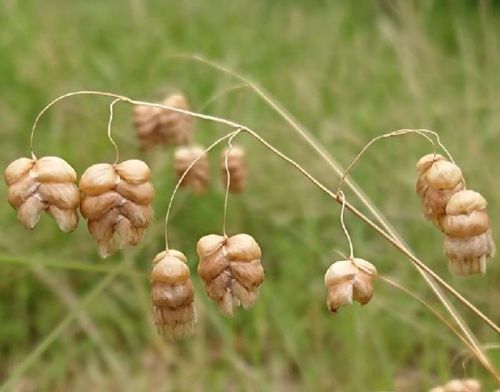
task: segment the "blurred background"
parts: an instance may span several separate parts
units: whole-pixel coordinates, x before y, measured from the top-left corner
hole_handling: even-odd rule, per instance
[[[62,234],[51,219],[45,215],[32,233],[22,227],[7,202],[5,185],[0,187],[0,225],[0,377],[5,391],[422,391],[455,377],[479,377],[486,392],[495,389],[492,377],[466,353],[464,345],[430,312],[406,294],[378,280],[374,300],[364,308],[356,304],[335,315],[327,313],[323,276],[327,267],[349,249],[339,223],[340,208],[284,162],[244,134],[236,142],[246,148],[249,162],[249,187],[242,196],[229,196],[228,233],[248,232],[261,244],[266,277],[255,307],[226,319],[208,299],[196,274],[195,242],[207,233],[221,233],[224,192],[219,172],[220,148],[211,154],[212,176],[210,189],[202,198],[183,190],[175,200],[170,225],[171,246],[188,254],[196,288],[196,303],[199,320],[195,337],[176,343],[162,342],[151,320],[148,274],[152,259],[164,246],[163,219],[174,184],[171,148],[146,154],[139,149],[132,123],[132,108],[123,102],[116,106],[113,131],[124,159],[141,158],[152,167],[157,195],[154,203],[155,219],[141,244],[102,261],[83,221],[72,235]],[[273,109],[240,81],[203,64],[174,56],[182,53],[199,54],[218,61],[258,81],[311,132],[344,168],[372,137],[401,128],[426,128],[436,130],[463,170],[469,186],[487,197],[494,233],[500,232],[500,195],[497,168],[500,163],[500,4],[492,1],[194,1],[2,1],[0,8],[0,166],[29,153],[29,132],[35,116],[50,100],[69,91],[89,89],[104,90],[158,103],[170,91],[183,91],[194,109],[247,124],[334,190],[339,178]],[[416,254],[496,322],[500,322],[500,266],[491,261],[487,275],[459,278],[448,273],[440,234],[422,218],[420,203],[414,192],[415,164],[419,156],[432,151],[428,143],[416,135],[376,143],[351,173],[353,178]],[[37,155],[58,155],[69,161],[80,174],[91,164],[114,161],[114,151],[106,136],[109,98],[82,96],[61,101],[42,118],[34,141]],[[410,262],[351,214],[345,215],[357,255],[373,262],[381,273],[409,288],[442,311],[438,301]],[[468,324],[484,345],[498,344],[498,336],[466,309],[457,304]],[[221,125],[196,120],[195,140],[206,146],[229,130]],[[368,209],[346,188],[346,197],[364,212]],[[500,352],[490,349],[489,355],[497,369],[500,365]]]

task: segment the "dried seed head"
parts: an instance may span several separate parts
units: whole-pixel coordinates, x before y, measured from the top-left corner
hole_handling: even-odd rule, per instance
[[[245,151],[241,147],[233,146],[232,148],[228,148],[223,151],[221,158],[221,168],[223,176],[224,186],[227,184],[227,171],[229,172],[230,178],[229,191],[235,193],[240,193],[244,191],[246,185],[247,169],[245,155]],[[227,170],[226,169],[226,154],[227,156]]]
[[[139,160],[128,160],[116,165],[102,163],[91,166],[83,174],[80,181],[80,189],[84,194],[80,206],[81,213],[88,221],[88,229],[90,233],[98,242],[100,255],[104,258],[127,245],[137,245],[141,240],[145,231],[152,219],[152,212],[151,203],[154,197],[154,188],[150,181],[151,172],[147,164]]]
[[[60,229],[65,232],[71,232],[77,227],[79,218],[77,210],[80,202],[80,193],[75,183],[77,176],[73,168],[63,159],[56,157],[45,157],[38,159],[20,158],[10,164],[5,170],[4,177],[8,187],[8,200],[12,207],[18,211],[18,218],[25,227],[32,229],[37,223],[42,212],[45,211],[54,218]]]
[[[448,161],[442,156],[438,154],[429,154],[422,157],[416,165],[419,176],[416,187],[417,194],[422,197],[424,213],[425,217],[433,222],[436,226],[441,227],[441,221],[445,214],[446,206],[452,195],[466,188],[463,180],[462,173],[459,167],[453,163]]]
[[[189,167],[197,158],[201,157],[193,166],[185,176],[180,186],[191,186],[198,195],[205,192],[208,186],[209,178],[209,164],[207,156],[204,153],[204,148],[200,146],[184,146],[182,147],[177,147],[174,154],[174,168],[176,173],[177,179],[181,178]]]
[[[191,141],[192,127],[192,117],[186,114],[156,107],[146,106],[136,106],[134,109],[134,121],[139,139],[143,148],[149,148],[159,144],[162,145],[172,145],[187,144]],[[164,105],[184,110],[189,110],[189,105],[186,98],[180,94],[174,94],[167,97],[163,102]]]
[[[258,289],[264,278],[264,271],[260,261],[261,255],[261,250],[254,238],[247,234],[238,234],[227,238],[214,234],[202,237],[197,244],[197,252],[200,259],[198,267],[198,273],[205,283],[208,296],[219,304],[220,308],[224,314],[232,315],[235,307],[240,305],[247,309],[253,305],[258,295]]]
[[[152,289],[151,298],[154,315],[154,321],[160,334],[174,340],[193,334],[195,321],[194,296],[193,286],[190,277],[190,272],[186,263],[187,261],[186,256],[177,250],[162,251],[154,258],[152,267],[150,280]]]
[[[373,283],[377,275],[377,271],[374,265],[363,259],[356,258],[352,260],[343,260],[333,263],[328,269],[325,275],[325,285],[328,290],[328,296],[327,301],[328,309],[332,312],[336,312],[343,306],[352,304],[353,300],[358,302],[363,305],[369,302],[373,296],[374,292]]]
[[[450,198],[446,208],[446,215],[442,221],[442,227],[445,234],[444,247],[449,260],[449,268],[452,273],[459,275],[466,275],[486,272],[486,265],[487,259],[494,256],[495,250],[495,245],[492,238],[490,224],[486,208],[486,200],[478,193],[471,190],[464,190],[457,193]]]
[[[475,379],[454,379],[444,385],[433,388],[428,392],[481,392],[481,385],[479,381]]]

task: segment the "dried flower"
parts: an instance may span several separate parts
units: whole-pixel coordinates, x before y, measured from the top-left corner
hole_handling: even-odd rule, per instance
[[[229,191],[235,193],[240,193],[244,191],[246,183],[247,171],[245,156],[245,152],[241,147],[233,146],[234,147],[225,149],[221,157],[221,167],[223,176],[224,186],[227,184],[227,171],[229,172],[230,180]],[[226,154],[227,156],[227,170],[226,169]]]
[[[185,176],[181,184],[182,187],[189,186],[193,187],[194,191],[199,194],[205,192],[208,186],[209,176],[209,163],[203,147],[199,146],[183,146],[181,147],[177,147],[174,154],[174,168],[178,179],[180,179],[189,167],[197,158],[201,157],[193,166]]]
[[[455,379],[450,381],[443,386],[434,387],[428,392],[481,392],[481,385],[479,381],[475,379]]]
[[[171,110],[152,106],[135,106],[134,111],[134,121],[141,144],[145,149],[157,145],[176,145],[189,143],[191,139],[192,129],[192,119],[189,115]],[[164,105],[184,110],[189,110],[189,105],[186,97],[181,94],[174,94],[167,97],[163,102]]]
[[[260,261],[261,255],[261,250],[254,238],[247,234],[238,234],[228,238],[213,234],[202,237],[197,244],[197,252],[200,259],[198,267],[198,273],[205,283],[206,289],[209,297],[218,303],[223,313],[229,315],[233,314],[234,307],[241,305],[246,309],[253,305],[258,295],[258,289],[264,278],[264,271]]]
[[[351,260],[343,260],[333,263],[328,269],[325,275],[325,285],[328,290],[328,296],[327,301],[328,309],[332,312],[337,312],[342,306],[351,305],[353,300],[363,305],[368,303],[373,296],[374,292],[373,283],[377,275],[376,267],[367,261],[359,258],[355,258]]]
[[[77,227],[79,218],[77,209],[80,201],[80,193],[75,183],[77,176],[75,170],[63,159],[49,156],[38,159],[20,158],[11,163],[6,169],[4,175],[5,181],[8,187],[8,201],[17,211],[18,220],[28,229],[33,229],[39,220],[40,215],[44,210],[55,219],[60,229],[65,232],[71,232]]]
[[[90,233],[98,242],[100,255],[104,258],[127,245],[135,245],[139,243],[143,236],[145,230],[152,220],[152,212],[151,203],[154,197],[154,187],[149,181],[151,173],[147,164],[139,160],[128,160],[116,165],[102,163],[91,166],[83,174],[80,181],[80,190],[85,193],[80,206],[81,213],[88,221],[88,229]]]
[[[418,162],[416,166],[419,176],[416,187],[417,193],[422,197],[424,213],[425,217],[433,222],[437,227],[441,227],[441,221],[445,214],[446,206],[450,198],[457,192],[465,189],[462,173],[459,167],[453,163],[448,161],[442,156],[438,154],[429,154],[422,157]]]
[[[452,273],[460,275],[466,275],[486,272],[486,263],[487,259],[494,256],[495,250],[495,245],[492,238],[490,223],[486,209],[487,203],[485,199],[478,193],[470,190],[464,190],[457,193],[450,198],[446,208],[446,215],[442,222],[442,228],[446,235],[444,242],[445,252],[449,260],[449,268]]]
[[[154,314],[154,321],[160,334],[174,340],[194,334],[195,313],[194,304],[194,293],[186,256],[177,250],[162,251],[154,258],[153,263],[150,280],[152,289],[151,298]]]

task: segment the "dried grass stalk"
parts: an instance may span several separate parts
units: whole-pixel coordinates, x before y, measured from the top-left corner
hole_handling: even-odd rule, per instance
[[[194,301],[194,292],[189,270],[186,256],[177,250],[162,251],[154,258],[150,281],[152,290],[151,298],[154,314],[154,321],[160,334],[172,340],[176,340],[194,333],[195,316]]]
[[[181,183],[181,187],[192,187],[197,194],[202,194],[207,190],[210,176],[209,173],[209,162],[203,147],[195,145],[196,146],[187,146],[177,147],[174,154],[174,167],[178,181],[180,180],[188,168],[198,158],[200,159],[195,163],[184,177]]]
[[[449,260],[449,268],[452,273],[459,275],[466,275],[482,273],[486,273],[486,261],[495,255],[495,245],[492,238],[490,222],[486,209],[487,203],[485,199],[477,192],[470,190],[463,190],[452,196],[447,205],[446,210],[446,215],[442,221],[442,228],[445,233],[444,248]]]
[[[139,105],[134,107],[134,122],[140,142],[142,147],[146,149],[150,148],[156,145],[174,145],[187,144],[191,141],[192,131],[192,117],[186,114],[156,107]],[[181,94],[172,94],[163,101],[164,105],[184,110],[190,110],[189,105],[186,97]]]
[[[28,229],[33,229],[39,220],[41,213],[44,211],[54,218],[61,230],[65,232],[71,232],[77,227],[79,219],[78,212],[78,206],[80,202],[80,194],[76,182],[77,176],[75,170],[62,158],[49,156],[38,159],[20,158],[11,163],[6,169],[4,175],[5,181],[8,187],[8,201],[17,211],[18,220]]]
[[[228,238],[213,234],[202,237],[197,244],[197,250],[200,260],[198,267],[198,273],[203,280],[209,297],[218,303],[222,312],[228,315],[232,315],[235,307],[241,306],[246,309],[253,305],[258,295],[258,289],[264,278],[264,271],[260,261],[261,255],[261,250],[254,238],[247,234],[238,234]]]
[[[328,290],[327,304],[328,308],[331,312],[336,312],[342,307],[352,304],[353,300],[358,302],[363,305],[367,304],[373,296],[374,292],[373,283],[377,276],[377,271],[375,266],[367,261],[359,258],[349,260],[343,260],[333,263],[328,269],[325,275],[325,285]]]
[[[83,174],[80,181],[80,188],[84,195],[81,202],[80,209],[82,214],[88,221],[88,229],[91,235],[97,240],[101,257],[105,258],[127,245],[137,245],[141,240],[145,231],[152,219],[152,212],[151,203],[154,197],[154,188],[150,181],[151,173],[147,164],[139,160],[129,160],[115,165],[103,163],[91,166]]]
[[[247,168],[245,156],[245,152],[242,147],[234,146],[224,150],[221,157],[221,169],[223,177],[223,183],[225,187],[227,183],[227,175],[229,171],[230,180],[229,187],[229,191],[233,193],[241,193],[245,190],[247,175]],[[226,155],[227,157],[227,170],[226,167]]]

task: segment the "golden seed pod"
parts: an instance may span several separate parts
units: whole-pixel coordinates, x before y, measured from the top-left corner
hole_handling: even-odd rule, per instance
[[[359,258],[351,260],[343,260],[333,263],[328,269],[325,275],[324,281],[328,291],[327,303],[328,309],[332,312],[336,312],[343,306],[352,304],[353,300],[358,302],[363,305],[368,303],[373,296],[374,292],[373,283],[377,276],[377,271],[375,266],[367,261]]]
[[[419,177],[417,181],[416,188],[417,194],[423,199],[423,208],[425,217],[433,222],[437,227],[441,228],[441,219],[445,216],[446,206],[450,198],[456,193],[465,189],[462,173],[459,167],[453,163],[448,161],[442,156],[438,154],[429,154],[424,156],[418,161],[416,166]]]
[[[227,171],[229,172],[230,182],[229,187],[229,191],[233,193],[241,193],[244,191],[246,184],[247,172],[247,168],[245,156],[245,151],[240,147],[234,145],[231,149],[228,148],[223,151],[221,158],[221,167],[223,178],[223,183],[225,187],[227,184]],[[227,170],[226,169],[226,154],[227,156]]]
[[[201,158],[197,161],[186,175],[181,183],[182,188],[183,187],[191,186],[198,195],[206,191],[209,181],[209,162],[202,146],[183,146],[175,148],[174,159],[174,167],[177,179],[179,180],[192,163],[194,161],[201,156]]]
[[[149,148],[159,144],[162,145],[172,145],[187,144],[191,141],[192,127],[192,117],[186,114],[156,107],[146,106],[135,106],[134,111],[134,122],[140,142],[143,148]],[[189,105],[186,97],[180,94],[174,94],[167,97],[163,102],[164,105],[184,110],[189,110]]]
[[[152,212],[151,203],[154,198],[154,188],[150,181],[151,172],[147,164],[139,160],[128,160],[116,165],[102,163],[91,166],[82,175],[79,186],[84,195],[80,204],[80,210],[82,214],[88,221],[88,229],[91,235],[97,240],[101,257],[105,258],[128,245],[137,245],[142,239],[145,230],[152,220]]]
[[[152,292],[151,293],[151,299],[153,307],[154,321],[160,334],[172,340],[177,340],[183,337],[192,335],[194,332],[194,326],[196,319],[194,305],[194,292],[189,270],[186,256],[177,250],[162,251],[154,258],[150,278]]]
[[[77,227],[79,219],[78,212],[78,206],[80,202],[80,194],[76,182],[77,175],[74,169],[63,159],[49,156],[38,159],[20,158],[11,163],[6,169],[4,175],[5,181],[8,187],[8,200],[12,207],[16,209],[18,218],[26,228],[31,229],[38,223],[41,213],[45,211],[54,218],[60,229],[65,232],[71,232]]]
[[[486,261],[495,255],[495,245],[492,238],[490,223],[486,209],[487,203],[485,199],[477,192],[470,190],[464,190],[457,193],[450,198],[446,208],[446,215],[442,221],[442,227],[445,234],[444,246],[445,252],[449,260],[449,268],[452,273],[459,275],[466,275],[482,273],[486,273]]]
[[[197,244],[197,251],[199,258],[198,273],[203,280],[209,297],[218,303],[222,312],[227,315],[232,315],[235,307],[242,305],[246,310],[253,305],[258,295],[258,289],[264,278],[264,271],[260,261],[261,255],[261,250],[254,238],[247,234],[239,234],[226,238],[222,236],[212,234],[202,237]]]
[[[445,384],[445,385],[432,388],[429,392],[481,392],[481,385],[479,381],[475,379],[454,379]]]

